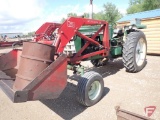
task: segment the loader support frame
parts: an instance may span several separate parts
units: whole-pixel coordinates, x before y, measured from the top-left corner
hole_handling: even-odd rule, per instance
[[[108,56],[110,48],[109,39],[109,27],[107,22],[105,21],[99,20],[95,20],[80,18],[70,17],[72,18],[68,18],[61,26],[58,31],[59,35],[58,39],[53,44],[56,48],[57,53],[62,53],[66,44],[70,41],[72,37],[76,35],[83,39],[87,41],[85,45],[79,50],[73,58],[69,58],[69,61],[72,62],[80,61],[86,58],[88,58],[96,55],[107,56]],[[97,25],[102,26],[98,29],[99,30],[94,33],[93,34],[91,38],[83,34],[78,31],[82,26],[87,26],[85,25],[90,26],[95,26]],[[98,51],[84,55],[81,55],[81,53],[91,44],[93,44],[99,47],[99,51]],[[103,36],[102,45],[94,39],[100,34],[101,32]]]
[[[109,29],[108,22],[100,20],[95,20],[82,18],[70,17],[63,24],[55,23],[46,23],[41,26],[36,32],[36,36],[30,44],[24,43],[23,50],[21,51],[15,50],[8,53],[4,55],[0,56],[0,70],[7,75],[6,70],[10,70],[15,69],[19,72],[14,72],[15,82],[9,74],[10,78],[0,78],[0,86],[2,89],[9,97],[13,102],[22,102],[34,100],[47,99],[53,99],[58,98],[66,86],[67,82],[67,64],[73,63],[71,65],[77,64],[78,62],[91,57],[99,55],[103,57],[107,57],[110,51],[109,36]],[[75,55],[71,57],[64,54],[63,53],[65,47],[69,41],[73,40],[74,36],[77,36],[86,42],[81,48]],[[91,36],[88,36],[80,32],[79,29],[83,26],[98,26],[98,30],[91,33]],[[18,79],[18,75],[24,75],[31,76],[32,79],[28,82],[24,76],[22,80],[20,77]],[[86,53],[84,52],[89,46],[96,47],[96,51],[90,51]],[[34,58],[37,54],[39,59],[34,60],[34,65],[29,66],[30,62],[30,58]],[[46,61],[42,61],[46,58],[51,62],[46,64]],[[101,33],[101,41],[98,41],[97,38]],[[26,57],[23,59],[26,54],[33,57]],[[80,68],[77,71],[83,72]],[[54,55],[52,49],[49,48],[54,48]],[[14,87],[19,85],[21,87]],[[41,71],[41,65],[43,69]],[[37,72],[38,69],[41,72]]]

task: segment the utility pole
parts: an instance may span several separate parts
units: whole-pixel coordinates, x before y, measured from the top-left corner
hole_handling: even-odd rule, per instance
[[[92,19],[93,19],[93,0],[90,0],[90,10],[91,10],[89,14],[89,18]]]

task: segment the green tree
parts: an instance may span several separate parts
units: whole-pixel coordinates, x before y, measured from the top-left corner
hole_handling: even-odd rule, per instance
[[[76,17],[78,15],[75,13],[69,13],[68,12],[67,17]]]
[[[138,12],[146,11],[160,8],[160,0],[130,0],[129,4],[129,8],[127,9],[127,13],[130,14]]]
[[[97,13],[93,13],[93,18],[99,20],[105,20],[109,22],[109,24],[114,25],[116,24],[116,21],[122,17],[122,15],[114,4],[110,3],[107,3],[103,5],[104,10],[102,11]],[[77,14],[75,13],[68,13],[67,16],[69,17],[73,16],[77,16]],[[84,13],[84,18],[89,18],[89,13]],[[61,22],[64,22],[65,18],[62,18]]]
[[[129,3],[129,5],[141,4],[142,2],[142,0],[130,0]]]
[[[99,20],[104,20],[109,22],[109,24],[114,25],[116,24],[116,21],[122,17],[122,15],[114,4],[107,2],[109,3],[104,4],[103,7],[105,9],[97,13],[93,13],[93,18]]]
[[[27,36],[30,37],[30,36],[34,36],[35,35],[35,31],[31,32],[29,32]]]
[[[116,23],[116,21],[122,17],[122,14],[121,14],[116,6],[116,5],[113,4],[108,2],[109,3],[104,4],[103,8],[104,6],[104,10],[103,14],[104,14],[102,18],[107,21],[110,23],[108,24],[115,25]]]
[[[76,17],[78,15],[75,13],[69,13],[68,12],[67,17]],[[63,18],[61,19],[61,23],[62,23],[67,19]]]
[[[160,0],[143,0],[142,10],[144,11],[151,10],[155,9],[160,8]]]
[[[142,8],[142,4],[134,4],[130,5],[130,6],[127,10],[127,14],[130,14],[139,12],[143,11]]]
[[[67,19],[64,18],[62,18],[60,22],[62,23]]]
[[[105,15],[103,11],[97,13],[93,13],[93,18],[99,20],[105,20]]]
[[[84,13],[84,18],[89,18],[89,13]]]

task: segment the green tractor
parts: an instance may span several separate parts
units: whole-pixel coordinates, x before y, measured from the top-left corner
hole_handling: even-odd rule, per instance
[[[84,61],[88,60],[96,67],[105,66],[108,62],[110,60],[117,59],[115,58],[122,57],[123,64],[126,69],[127,72],[135,73],[140,71],[145,67],[146,63],[147,43],[145,35],[140,29],[144,29],[147,27],[146,26],[138,24],[133,24],[131,25],[126,26],[122,29],[115,29],[114,31],[112,26],[109,26],[109,40],[110,48],[109,53],[107,56],[97,55],[83,59]],[[91,106],[97,103],[102,97],[102,86],[104,86],[103,78],[102,77],[99,73],[92,71],[84,73],[84,67],[80,65],[77,65],[68,63],[67,68],[74,71],[74,73],[79,74],[81,74],[82,78],[78,83],[77,92],[77,98],[79,102],[80,103],[85,106]],[[67,44],[68,48],[73,48],[74,44],[75,45],[75,49],[70,51],[71,52],[72,51],[71,55],[69,52],[69,57],[73,57],[74,59],[74,55],[82,49],[87,44],[86,40],[81,38],[82,37],[74,36],[71,41]],[[79,32],[90,38],[91,38],[99,28],[99,26],[84,26],[79,29]],[[91,44],[80,54],[82,55],[91,54],[94,52],[99,50],[99,47]],[[98,33],[100,34],[96,37],[96,41],[101,44],[103,44],[104,40],[103,42],[104,33]],[[64,50],[66,55],[68,51]]]
[[[104,83],[102,75],[94,71],[84,71],[84,67],[79,63],[82,61],[90,60],[93,65],[97,67],[106,65],[107,62],[112,59],[116,59],[118,57],[122,57],[124,66],[128,72],[132,72],[133,73],[138,72],[143,69],[146,64],[146,60],[147,44],[145,36],[143,32],[139,30],[145,27],[141,25],[133,25],[125,26],[124,29],[118,29],[114,30],[106,21],[74,17],[69,17],[63,24],[46,22],[36,31],[35,36],[32,42],[24,42],[23,49],[15,49],[11,51],[0,56],[0,72],[3,74],[0,74],[0,86],[2,89],[14,103],[30,101],[35,100],[50,99],[54,99],[58,98],[66,86],[67,84],[67,68],[74,71],[74,73],[81,74],[81,78],[78,82],[76,94],[77,95],[77,99],[82,105],[87,106],[91,106],[95,104],[102,98],[104,89]]]
[[[109,56],[105,57],[98,55],[88,58],[87,59],[91,61],[91,62],[95,67],[104,66],[110,60],[115,59],[119,57],[122,57],[124,66],[125,67],[127,72],[131,72],[133,73],[138,72],[143,69],[146,64],[146,60],[147,44],[146,38],[144,34],[140,29],[145,29],[146,27],[147,26],[137,24],[133,24],[131,25],[125,26],[124,28],[118,29],[113,29],[113,27],[111,26],[109,26],[109,34],[110,48],[110,52]],[[79,31],[85,35],[89,37],[91,37],[99,28],[99,26],[82,26]],[[85,40],[75,35],[72,41],[73,43],[74,41],[73,45],[75,45],[75,49],[73,53],[70,54],[71,56],[82,48],[85,44]],[[91,46],[87,47],[82,54],[85,54],[90,53],[94,51],[99,48],[94,47],[96,46],[89,45]],[[100,32],[99,36],[96,37],[96,41],[98,41],[101,45],[102,43],[103,36]],[[70,69],[73,67],[69,66],[68,68]],[[65,51],[64,49],[65,53],[68,53]],[[70,43],[67,44],[70,45]]]

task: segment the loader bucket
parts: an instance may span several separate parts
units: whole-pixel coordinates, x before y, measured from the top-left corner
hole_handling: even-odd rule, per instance
[[[66,55],[62,54],[54,61],[54,54],[55,47],[53,46],[46,45],[41,43],[31,42],[25,42],[23,46],[23,50],[13,50],[10,52],[6,54],[1,55],[0,58],[0,87],[12,101],[16,103],[19,102],[23,102],[35,100],[49,99],[53,99],[58,98],[66,86],[67,82],[67,59]]]

